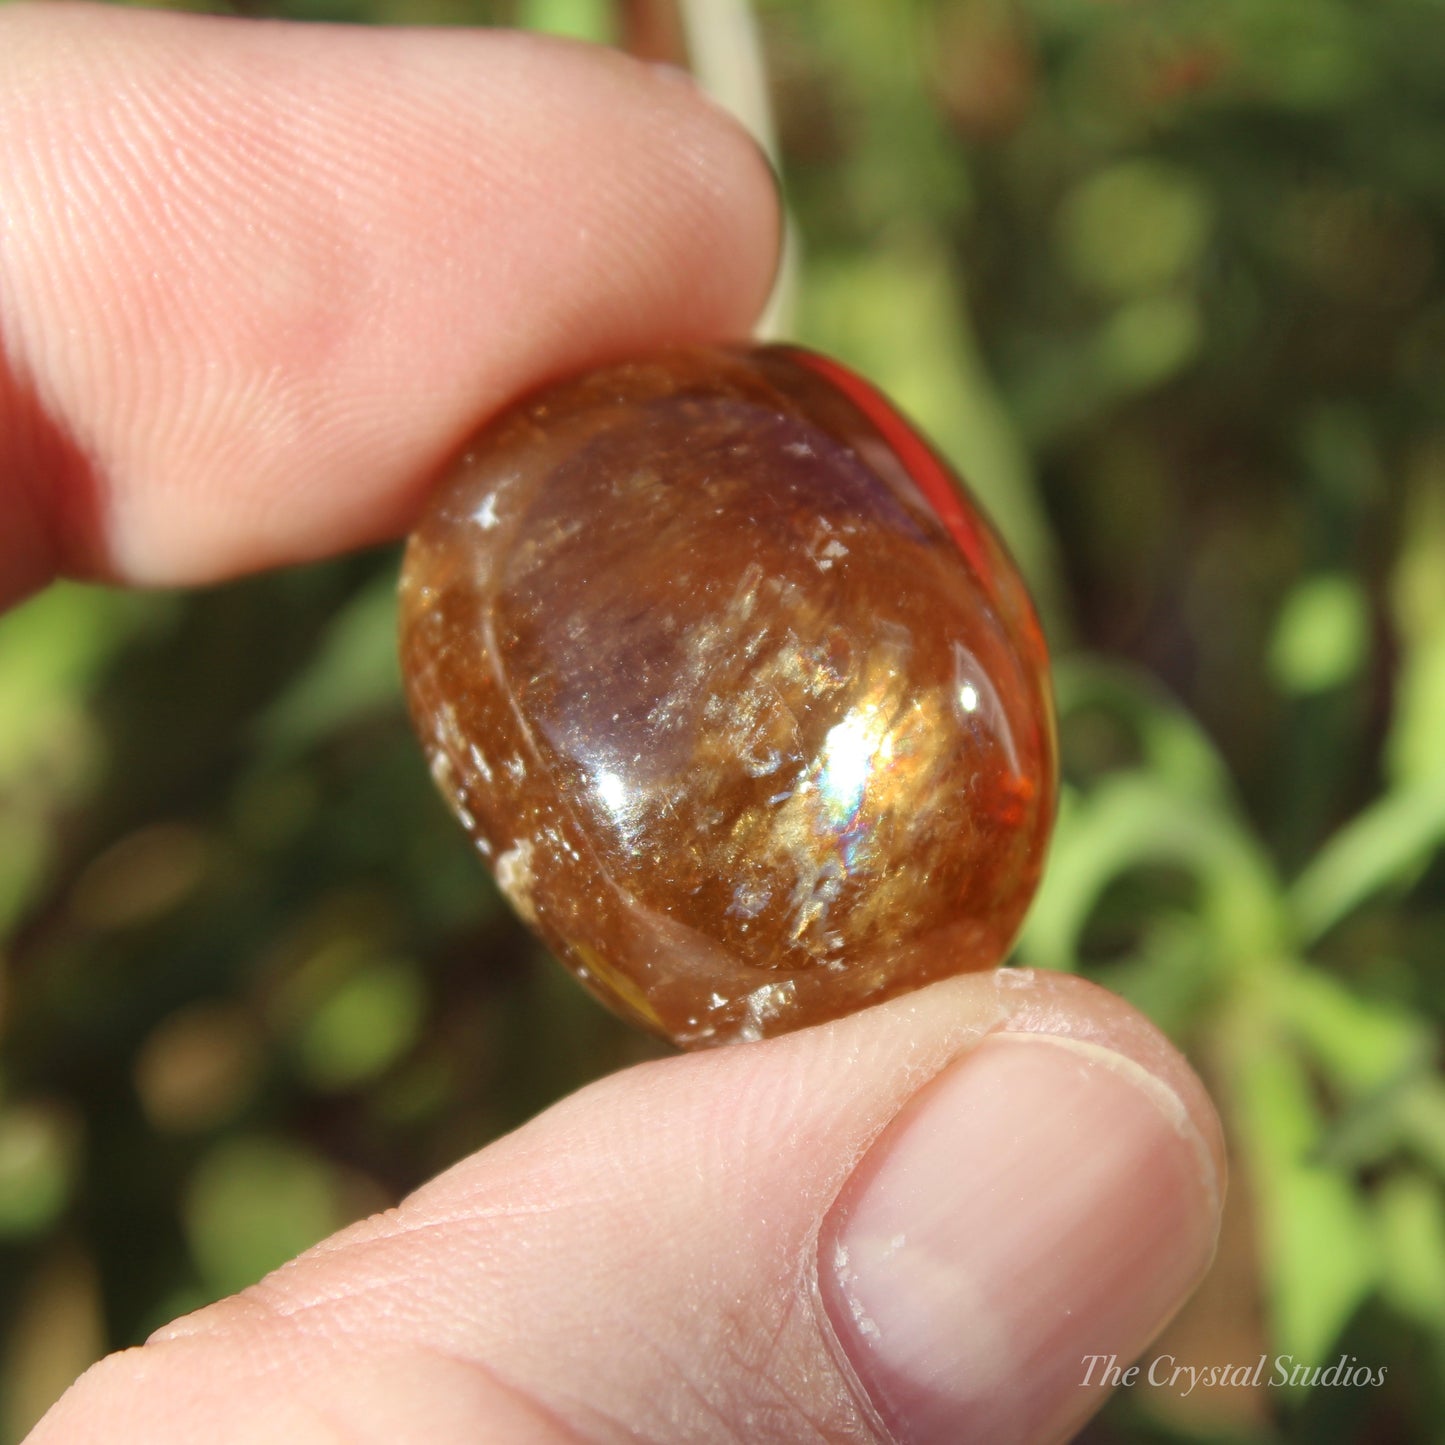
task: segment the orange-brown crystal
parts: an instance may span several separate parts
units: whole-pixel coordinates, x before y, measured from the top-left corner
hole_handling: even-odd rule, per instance
[[[580,980],[620,1012],[686,1046],[760,1037],[839,1015],[938,978],[1002,961],[1038,881],[1055,799],[1055,754],[1045,651],[1033,610],[1013,564],[964,488],[878,393],[837,364],[793,348],[692,349],[594,371],[528,398],[487,427],[444,481],[409,543],[402,582],[402,655],[410,706],[439,786],[513,904]]]

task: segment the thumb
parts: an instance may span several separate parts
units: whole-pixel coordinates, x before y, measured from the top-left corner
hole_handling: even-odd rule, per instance
[[[229,1442],[736,1441],[1038,1442],[1066,1437],[1102,1400],[1084,1381],[1087,1356],[1136,1355],[1185,1299],[1212,1257],[1224,1170],[1218,1123],[1198,1081],[1155,1029],[1117,999],[1077,979],[1008,970],[950,981],[836,1023],[767,1042],[646,1064],[593,1085],[421,1189],[395,1210],[346,1230],[240,1296],[211,1307],[89,1371],[37,1429],[31,1442]]]

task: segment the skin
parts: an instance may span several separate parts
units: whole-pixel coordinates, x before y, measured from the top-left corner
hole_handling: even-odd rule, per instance
[[[8,6],[0,25],[0,605],[66,574],[134,585],[188,585],[333,554],[405,530],[431,473],[490,412],[546,378],[675,342],[745,335],[769,289],[779,236],[775,188],[751,141],[683,81],[618,56],[532,37],[289,26],[68,7]],[[1160,1284],[1126,1337],[1135,1352],[1188,1294],[1211,1251],[1225,1171],[1217,1119],[1201,1085],[1166,1041],[1118,999],[1076,979],[1018,974],[963,977],[830,1025],[766,1043],[659,1061],[602,1081],[257,1285],[96,1366],[31,1436],[40,1445],[70,1442],[718,1440],[1055,1439],[1069,1433],[1103,1396],[1037,1403],[1079,1347],[1041,1328],[1031,1349],[1011,1348],[986,1312],[954,1319],[948,1344],[982,1365],[967,1407],[873,1370],[826,1278],[829,1232],[892,1207],[888,1169],[907,1119],[974,1130],[1010,1107],[929,1086],[1004,1050],[1012,1097],[1055,1089],[1060,1056],[1163,1108],[1164,1133],[1125,1101],[1079,1120],[1047,1162],[1061,1192],[1135,1140],[1114,1220],[1148,1209],[1163,1269],[1119,1266],[1105,1293],[1129,1302],[1145,1274]],[[1012,1256],[1001,1279],[1046,1283],[995,1303],[1021,1326],[1050,1309],[1067,1260],[1040,1276],[1037,1232],[1000,1230]],[[1081,1193],[1077,1228],[1052,1231],[1064,1253],[1104,1226]],[[947,1186],[989,1226],[964,1171]],[[982,1149],[1003,1152],[1022,1137],[1010,1127]],[[911,1308],[902,1286],[882,1302]]]

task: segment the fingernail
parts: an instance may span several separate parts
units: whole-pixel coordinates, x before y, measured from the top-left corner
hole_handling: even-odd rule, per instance
[[[767,302],[760,310],[766,311],[772,304],[783,271],[785,247],[788,243],[787,193],[779,161],[758,133],[756,116],[748,115],[722,99],[705,85],[693,70],[666,60],[653,60],[645,62],[658,78],[685,89],[726,116],[751,142],[759,162],[771,181],[775,196],[778,227],[773,269],[766,294]]]
[[[1093,1386],[1086,1384],[1089,1357],[1113,1355],[1123,1365],[1141,1351],[1189,1294],[1211,1260],[1218,1226],[1219,1190],[1213,1159],[1175,1092],[1136,1062],[1096,1043],[1045,1034],[994,1034],[923,1089],[871,1147],[829,1213],[820,1242],[819,1276],[825,1309],[858,1386],[899,1445],[956,1445],[960,1440],[1037,1443],[1066,1438],[1101,1402],[1096,1365]]]

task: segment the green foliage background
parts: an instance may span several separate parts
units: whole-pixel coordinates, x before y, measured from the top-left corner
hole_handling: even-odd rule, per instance
[[[1021,962],[1084,971],[1139,1002],[1182,1043],[1215,1090],[1228,1122],[1237,1177],[1219,1267],[1165,1346],[1192,1364],[1255,1359],[1263,1351],[1389,1367],[1381,1389],[1123,1391],[1088,1434],[1093,1441],[1327,1442],[1445,1440],[1445,1084],[1439,1069],[1445,874],[1445,9],[1430,0],[1210,0],[1196,5],[1090,0],[766,0],[755,8],[799,242],[789,334],[847,359],[890,391],[960,465],[1001,523],[1037,589],[1055,649],[1067,785],[1048,877],[1019,949]],[[56,587],[0,622],[0,1437],[11,1442],[89,1358],[255,1276],[345,1220],[377,1207],[587,1079],[653,1052],[563,979],[506,913],[432,791],[401,711],[393,653],[394,550],[181,597]],[[669,5],[587,0],[300,0],[238,9],[316,19],[532,24],[667,53],[679,32]]]

